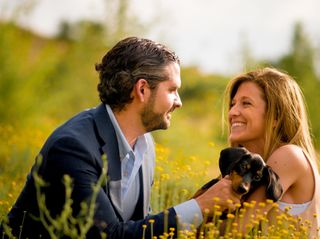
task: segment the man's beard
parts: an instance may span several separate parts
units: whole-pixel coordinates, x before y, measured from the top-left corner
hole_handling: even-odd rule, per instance
[[[155,100],[155,94],[151,96],[150,100],[141,113],[141,119],[147,133],[148,132],[149,132],[160,129],[166,129],[169,127],[169,123],[165,120],[165,113],[156,113],[154,112]]]

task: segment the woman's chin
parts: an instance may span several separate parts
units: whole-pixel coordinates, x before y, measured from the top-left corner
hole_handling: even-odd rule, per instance
[[[229,138],[229,142],[233,144],[241,144],[242,140],[241,141],[241,137],[235,136],[230,136]]]

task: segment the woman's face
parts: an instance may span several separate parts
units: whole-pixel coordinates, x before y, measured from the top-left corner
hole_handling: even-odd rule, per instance
[[[263,148],[264,144],[265,132],[265,123],[266,103],[263,97],[263,92],[256,83],[250,82],[244,82],[240,84],[240,85],[234,97],[231,102],[230,108],[228,113],[228,117],[230,128],[229,138],[230,142],[247,147],[250,151],[250,148]]]

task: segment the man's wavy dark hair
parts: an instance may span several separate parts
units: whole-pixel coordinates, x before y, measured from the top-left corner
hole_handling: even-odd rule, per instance
[[[161,44],[148,39],[134,37],[130,37],[120,41],[102,58],[102,62],[96,65],[96,69],[99,74],[100,81],[97,88],[98,88],[99,96],[102,102],[109,105],[113,110],[120,111],[129,103],[133,100],[131,93],[136,82],[142,78],[148,81],[148,83],[151,89],[155,89],[160,82],[168,79],[165,73],[165,67],[170,63],[175,63],[180,64],[179,57],[172,51],[165,46]]]

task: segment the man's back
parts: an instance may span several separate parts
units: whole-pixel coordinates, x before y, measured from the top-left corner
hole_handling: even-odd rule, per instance
[[[33,166],[32,170],[27,177],[27,181],[22,192],[8,215],[9,222],[14,234],[18,236],[21,229],[23,237],[33,237],[38,234],[45,238],[49,236],[42,224],[37,218],[39,218],[39,211],[36,191],[33,173],[37,172],[49,186],[42,187],[42,192],[46,198],[46,206],[53,218],[60,214],[65,203],[65,190],[63,182],[64,175],[68,173],[74,181],[73,184],[76,188],[82,186],[89,188],[95,183],[100,175],[102,166],[101,155],[99,151],[101,141],[95,127],[93,116],[95,109],[90,109],[75,116],[55,130],[47,140],[40,152],[40,156],[42,160],[41,166],[37,165]],[[74,193],[72,196],[74,201],[73,208],[75,214],[79,213],[81,199],[85,199],[80,190],[74,189]],[[89,176],[81,179],[81,182],[75,182],[79,173],[85,170]],[[88,155],[94,155],[89,158]]]

